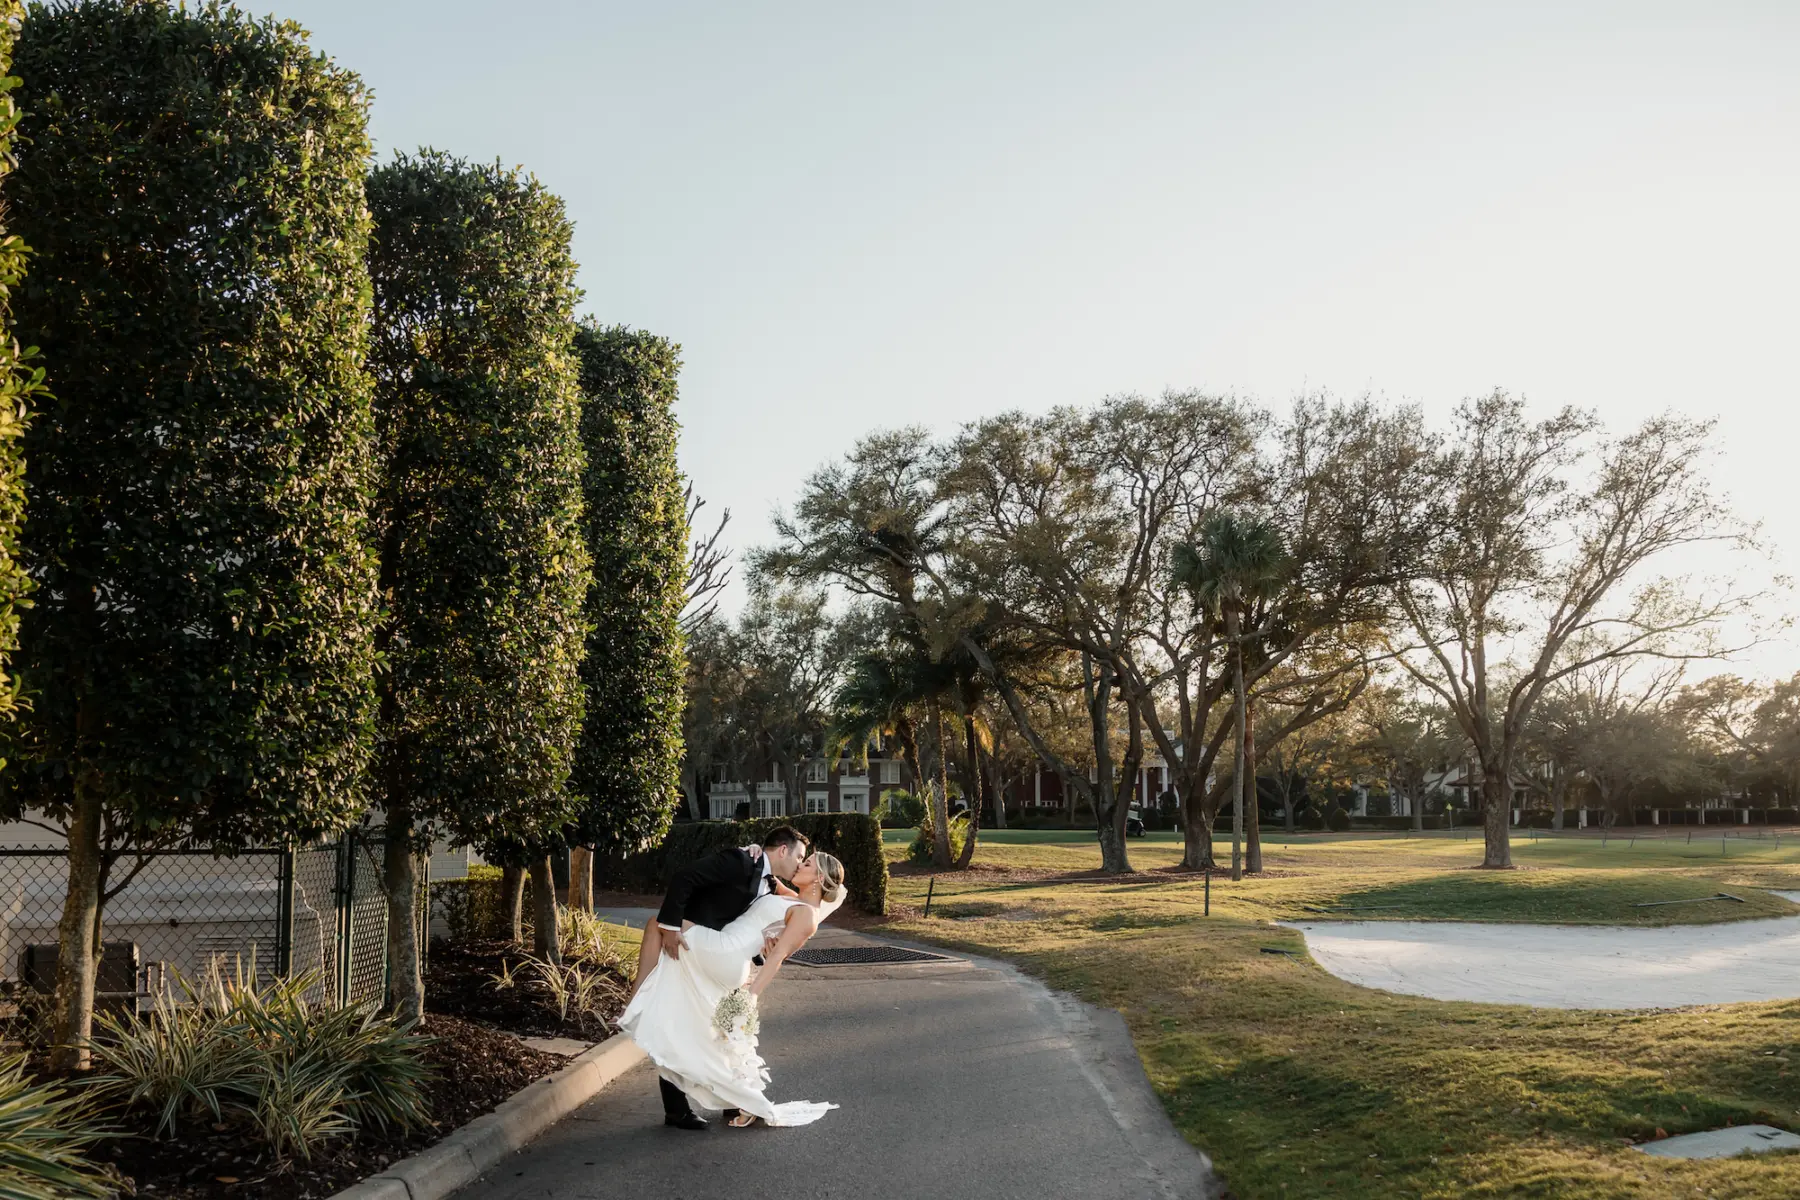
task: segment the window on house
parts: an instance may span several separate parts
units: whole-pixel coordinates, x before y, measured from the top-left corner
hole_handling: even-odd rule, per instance
[[[880,768],[880,781],[885,784],[898,784],[900,780],[900,762],[891,759],[882,761]]]
[[[828,778],[828,763],[823,760],[810,760],[806,767],[806,782],[825,782]]]
[[[805,810],[808,814],[817,813],[824,813],[829,811],[829,794],[824,792],[807,792],[805,800]]]

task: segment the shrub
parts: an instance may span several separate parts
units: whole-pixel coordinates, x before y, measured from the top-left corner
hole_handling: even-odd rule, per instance
[[[156,1116],[156,1137],[177,1136],[183,1121],[243,1123],[253,1129],[278,1159],[309,1159],[321,1143],[368,1128],[411,1131],[430,1124],[423,1090],[430,1071],[417,1052],[425,1039],[376,1015],[371,1008],[320,1009],[309,1003],[305,995],[319,984],[314,974],[260,985],[215,971],[199,986],[177,977],[180,1003],[171,992],[160,995],[149,1018],[102,1013],[95,1020],[104,1035],[92,1048],[99,1067],[93,1083],[99,1095]]]
[[[716,850],[759,842],[767,830],[786,823],[807,837],[815,848],[824,850],[839,858],[845,866],[850,905],[873,916],[886,914],[888,873],[879,823],[868,814],[838,813],[755,819],[747,821],[677,822],[658,848],[608,862],[608,883],[633,892],[658,893],[666,888],[669,873],[678,866]]]
[[[1325,823],[1333,832],[1341,832],[1348,831],[1351,826],[1351,816],[1343,807],[1336,805],[1331,805],[1325,815]]]
[[[926,811],[924,800],[912,792],[901,790],[891,790],[883,794],[879,811],[873,814],[880,820],[884,828],[904,829],[918,827],[924,819]]]
[[[559,1020],[567,1021],[572,1014],[604,1023],[604,1015],[609,1002],[622,996],[623,990],[606,970],[595,968],[586,969],[575,963],[560,964],[533,958],[528,961],[546,994],[557,1008]]]
[[[625,940],[616,928],[586,910],[563,908],[560,913],[559,930],[561,956],[565,963],[579,963],[598,970],[615,972],[628,980],[635,977],[636,963],[636,946]]]
[[[86,1098],[74,1096],[56,1085],[31,1085],[26,1075],[26,1056],[18,1055],[0,1064],[0,1195],[10,1200],[65,1200],[76,1197],[111,1198],[125,1185],[113,1169],[87,1161],[85,1150],[113,1134],[102,1127]]]
[[[908,862],[920,866],[930,866],[934,863],[932,838],[928,836],[927,829],[921,825],[908,848]],[[969,816],[965,812],[951,818],[950,827],[951,856],[953,860],[958,859],[966,842],[969,825]]]
[[[430,886],[432,915],[445,918],[449,941],[497,940],[510,937],[510,917],[502,884],[503,871],[497,867],[477,865],[470,867],[467,878],[433,881]]]

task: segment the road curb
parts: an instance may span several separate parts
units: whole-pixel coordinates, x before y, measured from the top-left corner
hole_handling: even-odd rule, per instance
[[[587,1050],[555,1074],[537,1080],[500,1104],[496,1109],[462,1126],[428,1149],[334,1195],[330,1200],[443,1200],[595,1096],[621,1074],[643,1061],[644,1053],[622,1032]]]

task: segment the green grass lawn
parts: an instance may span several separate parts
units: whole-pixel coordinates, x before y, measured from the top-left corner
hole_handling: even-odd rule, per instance
[[[1172,834],[1131,841],[1132,860],[1144,875],[1098,878],[1099,853],[1090,835],[1067,831],[985,833],[974,871],[938,876],[930,919],[920,915],[929,877],[901,870],[892,881],[894,933],[1008,958],[1057,986],[1124,1013],[1152,1081],[1182,1133],[1212,1156],[1238,1197],[1739,1197],[1772,1200],[1800,1195],[1800,1154],[1690,1164],[1653,1159],[1627,1147],[1631,1141],[1755,1120],[1800,1129],[1800,1074],[1789,1074],[1800,1040],[1800,1000],[1646,1013],[1561,1011],[1434,1001],[1365,990],[1333,978],[1305,957],[1303,939],[1273,921],[1333,919],[1307,909],[1372,904],[1399,906],[1344,917],[1654,924],[1691,923],[1800,912],[1762,888],[1800,888],[1800,839],[1732,839],[1729,843],[1544,841],[1515,843],[1516,873],[1473,872],[1480,842],[1457,838],[1304,838],[1266,844],[1267,876],[1236,883],[1214,876],[1212,917],[1202,917],[1203,883],[1161,870],[1180,858]],[[1721,890],[1746,901],[1633,909],[1633,901],[1710,895]],[[889,833],[889,854],[898,862],[910,834]]]

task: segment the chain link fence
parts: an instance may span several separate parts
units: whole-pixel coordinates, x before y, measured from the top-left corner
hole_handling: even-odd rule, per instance
[[[297,849],[254,849],[223,857],[207,851],[164,851],[120,858],[112,871],[102,912],[102,947],[97,1002],[113,1007],[145,1012],[158,994],[175,987],[177,976],[198,981],[216,967],[262,980],[310,975],[316,982],[310,996],[316,1003],[337,1006],[383,1001],[386,991],[387,903],[381,886],[382,830],[356,830],[333,842]],[[46,992],[54,984],[58,934],[68,875],[66,849],[0,847],[0,980]],[[419,910],[422,924],[429,912],[425,860],[421,860]]]

